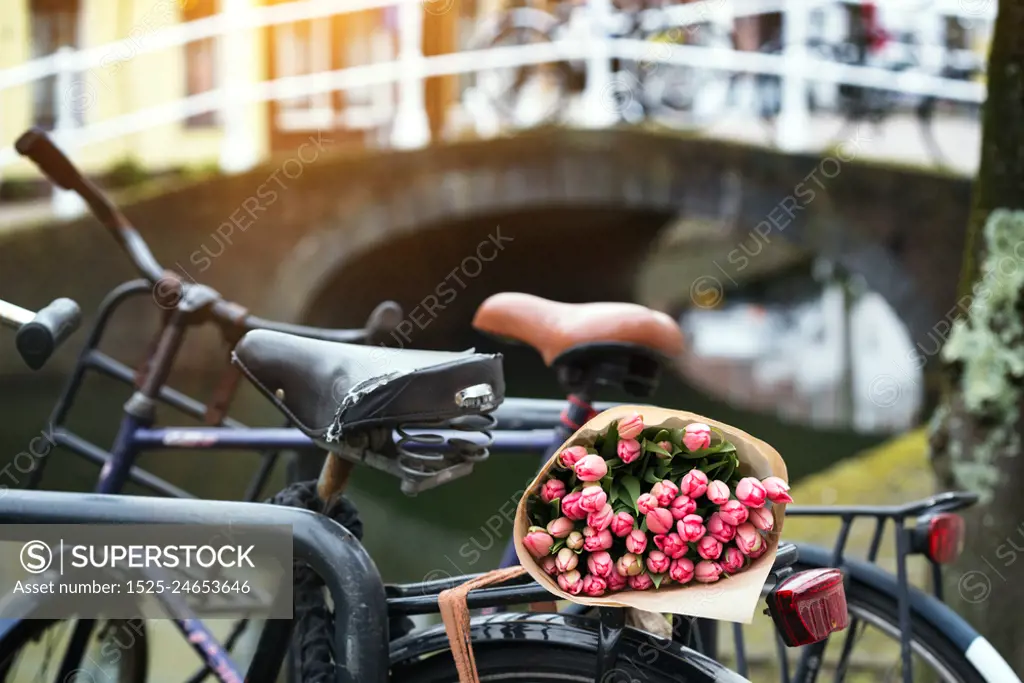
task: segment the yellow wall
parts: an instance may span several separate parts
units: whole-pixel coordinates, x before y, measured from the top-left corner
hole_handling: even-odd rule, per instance
[[[86,125],[110,120],[118,116],[174,102],[186,94],[184,46],[142,54],[155,32],[181,21],[181,0],[82,0],[81,47],[104,45],[130,37],[129,44],[112,48],[101,64],[87,73],[81,86],[73,89],[68,99],[83,111]],[[214,163],[218,160],[222,135],[219,127],[189,128],[182,121],[150,127],[144,131],[73,149],[74,160],[87,170],[98,172],[132,155],[145,167],[155,170],[186,165]],[[11,5],[0,14],[0,70],[27,61],[30,49],[29,0],[3,0]],[[31,124],[30,88],[23,86],[0,92],[0,144],[6,148]],[[266,104],[257,103],[248,106],[252,142],[260,158],[268,151],[268,118]],[[266,58],[265,31],[249,33],[253,58],[244,77],[257,81],[266,79]],[[0,177],[31,176],[35,173],[27,163],[19,162],[0,170]],[[255,6],[260,0],[249,0]]]

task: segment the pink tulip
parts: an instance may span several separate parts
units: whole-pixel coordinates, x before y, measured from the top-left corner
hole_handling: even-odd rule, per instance
[[[707,490],[709,481],[707,475],[698,469],[692,469],[683,477],[680,483],[680,493],[694,499],[698,498],[704,495]]]
[[[587,561],[587,567],[590,573],[596,577],[605,578],[614,571],[614,562],[610,554],[606,551],[599,551],[588,555]]]
[[[627,512],[623,511],[616,514],[613,518],[610,525],[610,529],[615,536],[620,537],[625,537],[632,531],[635,523],[634,517]]]
[[[673,517],[677,521],[690,514],[695,513],[697,506],[695,501],[687,496],[683,495],[678,495],[671,503],[669,507]]]
[[[734,526],[738,526],[747,521],[749,513],[748,509],[739,501],[734,499],[728,501],[719,508],[718,513],[724,522]]]
[[[589,513],[587,520],[587,525],[600,531],[606,529],[608,529],[614,517],[614,513],[611,505],[606,503],[602,509],[595,512]]]
[[[573,531],[566,537],[566,547],[575,550],[579,550],[583,548],[585,543],[585,539],[582,533],[578,531]]]
[[[634,576],[640,573],[643,569],[640,559],[636,554],[626,553],[617,561],[615,567],[617,573],[623,576]]]
[[[561,590],[572,595],[578,595],[581,591],[583,587],[583,582],[579,571],[573,570],[566,573],[560,574],[557,578],[558,585]]]
[[[643,553],[647,546],[647,535],[642,531],[637,529],[632,531],[625,539],[625,545],[628,551],[638,555]]]
[[[673,517],[670,511],[664,508],[655,508],[646,515],[645,519],[648,530],[655,534],[664,534],[671,531],[674,521]]]
[[[563,515],[572,520],[578,521],[586,518],[587,512],[580,507],[581,500],[582,496],[582,492],[573,492],[564,496],[561,500],[561,507]]]
[[[595,482],[605,477],[608,471],[607,465],[604,460],[599,455],[593,454],[588,454],[574,464],[574,470],[576,475],[581,481],[588,482]]]
[[[654,583],[652,577],[648,574],[644,573],[629,577],[628,582],[631,589],[639,591],[647,590],[653,587]]]
[[[682,540],[678,533],[673,533],[658,535],[654,536],[654,543],[657,548],[673,559],[678,559],[684,556],[689,549],[687,543]]]
[[[545,573],[551,576],[555,576],[559,573],[556,564],[556,557],[548,555],[541,559],[540,564],[541,567]]]
[[[774,503],[782,504],[794,502],[792,498],[788,493],[790,487],[787,482],[778,477],[771,476],[765,479],[761,482],[765,489],[767,498]]]
[[[665,508],[669,507],[679,494],[679,489],[675,484],[668,480],[663,480],[654,484],[650,493],[656,498],[660,507]]]
[[[562,465],[567,468],[572,469],[577,462],[588,454],[586,448],[582,446],[571,446],[560,452],[559,459]]]
[[[763,531],[772,531],[774,524],[774,517],[772,512],[765,508],[757,508],[749,510],[749,517],[748,521],[757,529]]]
[[[755,558],[760,556],[766,546],[765,539],[750,522],[737,526],[736,539],[736,545],[743,554],[749,557]]]
[[[763,506],[766,498],[766,492],[765,488],[760,481],[753,477],[745,477],[739,481],[736,487],[736,499],[749,508],[759,508]]]
[[[549,522],[546,529],[551,536],[557,539],[565,538],[574,530],[574,522],[566,517],[559,517]]]
[[[684,558],[672,560],[669,571],[670,578],[674,581],[681,584],[685,584],[692,580],[694,576],[694,565],[692,561]]]
[[[671,559],[661,551],[656,550],[652,550],[648,555],[646,559],[646,566],[649,572],[653,574],[662,574],[668,571],[671,563]]]
[[[728,574],[734,574],[743,569],[746,559],[742,553],[736,547],[728,547],[725,551],[720,564],[724,572]]]
[[[735,537],[736,527],[726,522],[720,513],[716,512],[709,517],[707,525],[707,530],[711,537],[723,543],[729,542]]]
[[[644,493],[639,496],[636,502],[639,513],[645,515],[649,513],[650,511],[659,507],[657,499],[649,493]]]
[[[730,497],[730,490],[727,484],[719,480],[716,480],[709,483],[706,494],[710,502],[716,505],[721,505],[728,501]]]
[[[697,544],[697,550],[699,555],[706,560],[715,560],[720,557],[723,547],[722,543],[711,536],[704,536]]]
[[[566,488],[565,483],[558,479],[553,478],[546,481],[542,486],[540,494],[542,500],[546,503],[550,503],[555,500],[561,498],[566,492]]]
[[[563,547],[558,552],[556,556],[556,567],[561,574],[572,570],[577,567],[579,559],[577,554],[569,548]]]
[[[582,592],[588,596],[593,597],[598,597],[604,594],[608,588],[607,581],[603,578],[588,574],[583,578],[582,585]]]
[[[548,555],[554,542],[553,537],[542,528],[538,527],[531,527],[523,540],[523,544],[530,553],[536,558],[540,558]]]
[[[694,571],[694,576],[697,581],[703,583],[712,583],[718,581],[722,572],[722,566],[716,562],[705,560],[696,564]]]
[[[607,583],[607,587],[609,591],[616,591],[621,590],[627,586],[627,579],[624,575],[620,575],[617,571],[612,571],[605,579]]]
[[[662,441],[657,444],[670,455],[666,456],[659,453],[655,453],[656,457],[663,459],[670,458],[674,450],[673,444],[669,441]]]
[[[607,529],[599,531],[588,526],[584,528],[583,534],[584,536],[584,549],[588,552],[593,552],[610,549],[613,543],[613,538],[611,532]]]
[[[583,487],[579,504],[580,509],[585,512],[589,513],[601,510],[607,503],[607,495],[603,489],[599,484],[591,484]]]
[[[701,517],[695,514],[691,514],[678,521],[676,527],[680,537],[686,542],[695,542],[700,540],[705,534],[706,530]]]
[[[620,419],[617,424],[617,432],[620,439],[634,439],[641,434],[644,427],[642,416],[635,412],[633,415]]]
[[[682,438],[683,443],[689,451],[693,452],[701,449],[708,448],[711,444],[711,427],[702,423],[693,423],[684,427],[684,434]]]
[[[641,445],[636,439],[621,439],[617,445],[617,456],[625,463],[632,463],[641,455]]]

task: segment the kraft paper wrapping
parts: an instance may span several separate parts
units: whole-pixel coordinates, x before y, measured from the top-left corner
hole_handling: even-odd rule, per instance
[[[659,613],[667,613],[749,624],[757,607],[763,586],[773,565],[783,525],[785,505],[773,504],[774,530],[767,535],[768,547],[766,552],[741,572],[712,584],[703,584],[693,581],[685,585],[670,584],[656,590],[638,591],[624,590],[597,598],[580,595],[573,596],[562,591],[554,580],[544,572],[521,543],[530,525],[527,512],[527,497],[537,492],[555,463],[557,452],[530,485],[518,505],[514,528],[515,548],[521,564],[536,581],[559,598],[583,605],[625,607]],[[702,422],[720,430],[736,447],[741,475],[762,478],[777,476],[788,482],[786,466],[778,452],[766,443],[735,427],[693,413],[646,406],[622,405],[604,411],[587,422],[560,447],[558,452],[571,445],[592,446],[597,436],[612,423],[635,412],[641,414],[646,427],[682,428],[691,423]]]

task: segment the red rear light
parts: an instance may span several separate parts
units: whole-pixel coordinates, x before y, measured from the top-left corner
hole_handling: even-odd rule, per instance
[[[959,557],[964,547],[965,535],[965,523],[962,517],[953,513],[939,513],[921,521],[927,524],[927,540],[924,550],[927,556],[933,561],[940,564],[946,564],[951,563]]]
[[[781,581],[768,597],[769,611],[785,644],[791,648],[821,641],[832,633],[846,628],[849,620],[842,572],[837,569],[822,568],[803,571]]]

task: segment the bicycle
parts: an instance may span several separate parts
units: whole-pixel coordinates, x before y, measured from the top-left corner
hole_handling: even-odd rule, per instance
[[[127,252],[145,278],[116,289],[105,301],[56,413],[54,433],[60,444],[102,464],[96,495],[10,490],[0,501],[0,520],[10,523],[178,523],[214,519],[221,523],[292,524],[296,558],[308,564],[296,569],[295,620],[268,620],[245,680],[257,683],[274,680],[289,654],[295,623],[299,648],[294,653],[299,681],[371,682],[394,681],[451,681],[457,679],[452,658],[426,657],[449,648],[443,629],[407,633],[390,618],[438,611],[439,592],[463,584],[472,577],[385,587],[359,539],[358,517],[341,496],[351,466],[365,464],[396,476],[409,494],[464,476],[493,449],[548,445],[552,433],[496,432],[494,414],[505,397],[500,355],[380,349],[299,336],[281,331],[362,338],[380,325],[357,331],[317,330],[257,319],[202,285],[169,279],[128,220],[80,174],[41,131],[32,131],[18,140],[17,148],[62,187],[77,191]],[[506,614],[469,622],[469,640],[478,644],[476,665],[485,678],[510,669],[543,680],[601,680],[611,671],[634,672],[651,680],[742,680],[719,663],[668,640],[657,669],[637,662],[644,637],[623,625],[622,610],[606,610],[597,621],[561,615]],[[271,500],[281,506],[199,500],[134,467],[133,459],[150,449],[203,450],[227,447],[253,450],[326,448],[330,452],[319,483],[289,488]],[[163,385],[187,329],[209,321],[238,336],[232,363],[297,427],[248,429],[224,419],[225,391],[211,410]],[[136,383],[110,454],[61,427],[77,386],[88,368]],[[171,286],[155,288],[168,312],[153,349],[139,375],[96,349],[106,322],[119,303],[168,279]],[[834,569],[791,586],[794,549],[781,551],[765,591],[772,613],[807,643],[824,635],[820,624],[805,624],[798,610],[819,600],[813,591],[827,588],[841,605],[842,582]],[[583,345],[570,354],[565,374],[605,363],[640,388],[649,385],[659,366],[656,347],[610,343]],[[213,676],[226,683],[243,679],[228,651],[239,630],[221,644],[199,620],[175,610],[173,622],[206,664],[191,680]],[[43,329],[50,343],[18,346],[34,368],[42,365],[72,325],[46,325],[52,314],[34,315],[4,304],[0,309],[24,336]],[[21,610],[30,617],[0,624],[0,659],[7,675],[16,655],[61,622],[32,619],[32,601]],[[519,580],[505,586],[468,593],[469,608],[538,602],[551,598],[544,588]],[[78,620],[57,676],[63,683],[78,668],[96,625],[94,619]],[[156,403],[163,402],[229,426],[154,428]],[[134,643],[120,657],[117,680],[140,682],[145,670],[145,648]],[[309,630],[327,610],[318,584],[308,581],[310,568],[328,588],[334,604],[332,632]],[[177,500],[114,495],[129,478]],[[625,306],[663,330],[664,322],[647,309]],[[618,320],[624,305],[611,304],[600,320]],[[590,337],[594,330],[581,328],[567,343]],[[843,616],[824,611],[825,624],[837,625]],[[368,354],[383,353],[384,370]],[[346,526],[328,518],[338,512]],[[566,656],[566,647],[586,657]],[[552,339],[551,353],[562,351]]]

